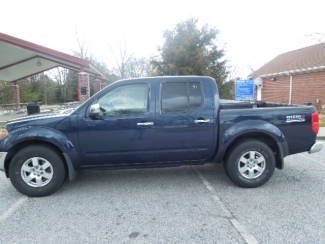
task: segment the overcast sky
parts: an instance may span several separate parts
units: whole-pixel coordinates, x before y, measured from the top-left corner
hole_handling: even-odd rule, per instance
[[[177,23],[191,17],[198,18],[201,24],[206,23],[219,29],[219,41],[220,47],[225,48],[227,60],[234,71],[234,75],[244,77],[248,75],[252,69],[256,69],[280,53],[316,43],[321,39],[325,41],[325,0],[305,0],[267,0],[246,1],[222,0],[187,0],[183,1],[169,0],[127,0],[110,1],[106,0],[76,1],[66,0],[46,1],[2,0],[1,5],[1,11],[0,32],[8,34],[68,53],[77,49],[77,35],[86,45],[90,53],[97,57],[111,68],[116,62],[119,46],[121,45],[127,48],[128,52],[140,57],[149,57],[157,55],[157,49],[164,42],[162,37],[164,29],[171,29]]]

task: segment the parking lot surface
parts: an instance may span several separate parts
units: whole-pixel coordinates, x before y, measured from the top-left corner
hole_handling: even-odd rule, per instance
[[[15,190],[8,179],[1,172],[0,179],[0,243],[138,243],[325,243],[325,150],[312,156],[306,153],[286,157],[284,171],[276,170],[270,181],[264,186],[254,189],[245,189],[234,186],[227,177],[221,165],[213,165],[172,168],[109,171],[82,171],[74,182],[68,183],[58,192],[51,196],[40,198],[29,198],[22,195]]]

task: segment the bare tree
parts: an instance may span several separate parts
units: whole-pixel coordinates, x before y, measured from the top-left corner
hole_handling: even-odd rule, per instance
[[[65,85],[66,83],[69,70],[68,69],[59,67],[59,68],[56,69],[56,74],[54,75],[54,79],[57,83],[58,87],[61,88],[60,90],[63,101],[64,103],[66,100],[66,87]]]
[[[128,51],[127,47],[125,42],[119,44],[119,50],[117,56],[115,52],[115,54],[116,66],[118,71],[118,75],[122,78],[128,78],[127,71],[127,66],[130,61],[131,60],[133,55]]]
[[[76,37],[76,41],[78,50],[73,51],[75,55],[83,59],[89,58],[88,57],[88,49],[86,43],[86,41],[81,39],[78,33],[78,31],[76,27],[75,33]]]
[[[144,77],[150,75],[151,71],[151,66],[150,61],[144,58],[136,58],[132,57],[126,65],[126,72],[127,76],[132,78],[139,77]]]
[[[139,58],[135,57],[133,53],[129,51],[125,42],[120,42],[118,49],[118,53],[114,52],[113,48],[111,51],[115,57],[115,69],[118,76],[122,78],[133,78],[147,76],[150,72],[151,65],[150,64],[149,60],[148,60],[144,58]]]
[[[59,68],[56,69],[56,74],[54,75],[54,79],[57,83],[59,85],[63,85],[65,83],[68,73],[68,69],[59,67]]]

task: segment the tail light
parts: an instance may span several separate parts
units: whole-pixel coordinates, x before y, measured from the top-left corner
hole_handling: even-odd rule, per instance
[[[318,133],[320,126],[320,117],[318,112],[313,112],[311,117],[312,127],[312,128],[316,135]]]

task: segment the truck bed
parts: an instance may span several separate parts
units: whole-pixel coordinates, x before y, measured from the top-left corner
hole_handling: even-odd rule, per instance
[[[256,124],[257,128],[259,123],[265,123],[269,126],[274,126],[280,130],[286,140],[286,146],[288,150],[288,154],[292,154],[307,151],[313,144],[316,139],[316,133],[313,132],[311,124],[311,115],[315,110],[314,106],[304,105],[293,105],[272,103],[260,102],[251,103],[249,102],[241,102],[229,100],[220,100],[220,135],[222,135],[233,126],[239,126],[244,127],[250,124]]]
[[[292,105],[285,104],[279,103],[270,103],[261,101],[253,102],[246,102],[233,100],[229,100],[221,99],[220,102],[220,109],[240,109],[259,108],[268,108],[287,107],[298,107],[298,105]],[[299,105],[300,106],[305,106],[303,105]]]

